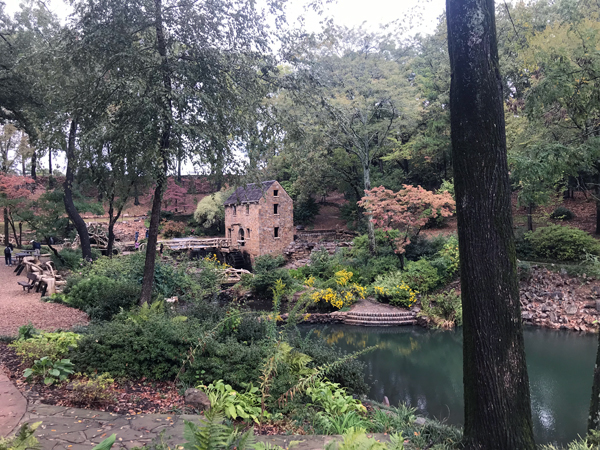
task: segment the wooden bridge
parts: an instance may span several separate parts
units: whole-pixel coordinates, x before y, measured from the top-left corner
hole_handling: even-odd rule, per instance
[[[239,246],[236,241],[232,246],[232,240],[228,238],[223,238],[220,237],[216,238],[175,238],[167,240],[159,240],[157,245],[163,244],[167,249],[178,251],[208,249],[214,248],[226,253],[227,252],[235,251],[239,250]]]

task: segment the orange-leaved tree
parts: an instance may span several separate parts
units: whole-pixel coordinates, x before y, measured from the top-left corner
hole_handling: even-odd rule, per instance
[[[417,235],[421,229],[431,218],[446,217],[451,216],[455,211],[455,203],[452,197],[447,191],[437,194],[419,186],[403,185],[403,189],[397,192],[387,189],[382,186],[365,191],[365,196],[357,203],[365,210],[365,214],[372,216],[372,223],[378,228],[386,231],[395,252],[403,261],[403,256],[406,246],[411,243],[410,238]],[[396,229],[399,233],[393,237],[389,232]]]

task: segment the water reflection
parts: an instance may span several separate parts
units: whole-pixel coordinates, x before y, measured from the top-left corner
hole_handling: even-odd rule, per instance
[[[428,331],[418,327],[372,328],[333,325],[326,328],[311,328],[330,343],[335,344],[348,351],[353,351],[376,345],[380,346],[377,350],[361,357],[366,364],[367,375],[372,384],[370,397],[380,402],[386,395],[392,404],[406,402],[418,408],[420,413],[456,424],[462,423],[463,416],[462,357],[462,335],[460,331]],[[597,339],[595,335],[581,335],[577,333],[527,328],[524,333],[531,390],[532,409],[536,439],[540,443],[554,442],[565,443],[585,433]]]

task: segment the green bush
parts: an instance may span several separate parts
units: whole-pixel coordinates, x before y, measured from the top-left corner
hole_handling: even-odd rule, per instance
[[[450,236],[442,248],[433,259],[430,260],[431,264],[438,272],[440,279],[440,283],[446,283],[452,280],[458,273],[460,265],[459,258],[458,239],[454,236]]]
[[[373,293],[378,301],[391,304],[397,306],[409,307],[413,306],[417,299],[417,292],[414,290],[404,281],[402,272],[396,271],[383,276],[379,276],[373,284]]]
[[[453,290],[435,295],[426,296],[421,299],[421,310],[418,315],[427,319],[428,323],[431,328],[442,328],[446,329],[462,325],[462,308],[461,297]]]
[[[141,289],[139,285],[124,281],[118,281],[102,276],[93,276],[80,281],[70,289],[68,295],[65,299],[65,303],[69,305],[84,311],[94,320],[109,320],[122,309],[128,310],[138,302]]]
[[[251,278],[249,277],[245,278],[245,282],[253,291],[257,295],[263,297],[271,297],[275,283],[280,279],[288,288],[292,283],[292,279],[287,270],[278,268],[284,264],[285,260],[281,255],[274,257],[270,255],[264,255],[256,258],[254,269],[255,275]]]
[[[132,285],[141,285],[143,277],[145,260],[145,254],[137,252],[130,255],[120,256],[111,258],[105,257],[100,257],[91,264],[85,265],[68,278],[65,293],[69,293],[72,288],[84,279],[96,276],[104,277],[121,282],[126,282]],[[197,287],[191,277],[186,274],[185,265],[177,268],[169,264],[157,261],[155,267],[155,274],[153,286],[155,295],[166,297],[185,294],[191,297],[197,294]]]
[[[417,261],[410,261],[407,263],[404,271],[400,272],[402,280],[408,284],[412,290],[416,290],[420,293],[425,293],[431,291],[440,285],[441,279],[437,269],[426,259],[421,259]]]
[[[84,264],[81,251],[67,248],[63,248],[59,253],[62,260],[53,253],[52,252],[51,258],[56,268],[61,269],[65,268],[74,271],[80,269]]]
[[[77,347],[81,335],[71,332],[65,332],[60,331],[56,332],[44,332],[26,339],[19,339],[8,346],[14,348],[16,353],[22,360],[26,364],[30,365],[33,361],[48,357],[52,360],[57,360],[67,355],[70,350]]]
[[[189,347],[199,335],[191,321],[181,322],[174,322],[164,315],[151,315],[147,321],[118,320],[90,325],[87,334],[83,336],[77,349],[71,352],[71,358],[78,369],[85,373],[107,372],[115,377],[140,378],[145,377],[151,380],[166,380],[173,379],[181,367]]]
[[[550,216],[552,219],[565,221],[572,220],[575,216],[573,212],[567,208],[563,206],[559,206],[552,212]]]
[[[435,256],[444,246],[447,242],[447,238],[441,234],[430,239],[420,235],[411,237],[411,242],[405,248],[405,252],[404,254],[405,258],[411,261],[416,261],[423,258],[430,258]]]
[[[551,226],[539,228],[533,232],[527,234],[525,238],[532,246],[534,257],[562,261],[571,261],[584,260],[587,254],[596,255],[600,255],[600,243],[588,233],[582,230],[558,225],[549,225]]]

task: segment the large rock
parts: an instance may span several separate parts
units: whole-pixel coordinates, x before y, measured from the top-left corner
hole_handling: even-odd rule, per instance
[[[207,410],[211,408],[211,404],[209,399],[207,395],[203,391],[193,388],[188,388],[185,392],[184,396],[186,405],[187,403],[200,411]]]
[[[565,313],[568,315],[574,315],[578,312],[578,308],[577,305],[573,304],[570,304],[565,307]]]

